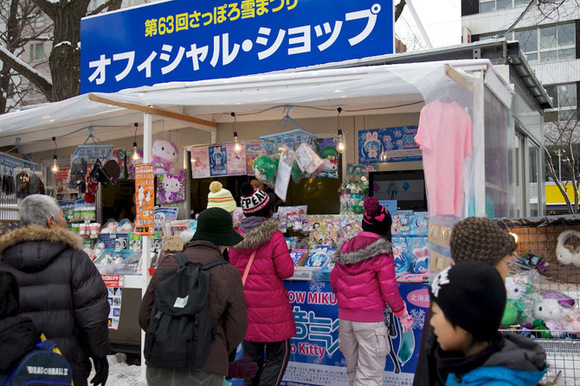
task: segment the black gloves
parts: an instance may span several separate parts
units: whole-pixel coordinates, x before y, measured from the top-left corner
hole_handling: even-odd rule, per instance
[[[241,379],[246,378],[253,378],[258,370],[258,366],[256,362],[250,362],[248,358],[244,357],[240,359],[229,363],[228,370],[228,379],[235,378]]]
[[[108,377],[109,367],[108,361],[106,357],[103,358],[99,357],[92,357],[93,362],[95,370],[95,376],[91,379],[90,383],[95,386],[99,386],[100,385],[104,386],[106,383]]]

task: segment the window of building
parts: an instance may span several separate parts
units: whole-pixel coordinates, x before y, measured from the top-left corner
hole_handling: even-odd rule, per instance
[[[479,13],[492,12],[498,10],[500,10],[519,7],[523,6],[527,6],[529,4],[529,0],[479,0]]]
[[[575,23],[567,23],[565,24],[527,29],[519,30],[506,34],[507,40],[515,40],[519,41],[521,50],[526,56],[528,63],[533,64],[544,63],[568,60],[575,60],[576,51],[575,36]],[[489,38],[493,38],[497,34],[489,34],[491,35],[481,36],[480,40],[485,40]]]
[[[44,51],[43,43],[32,43],[30,46],[30,61],[41,60],[45,58]]]
[[[577,88],[576,83],[570,83],[566,84],[544,86],[548,94],[553,100],[553,105],[554,109],[547,111],[545,115],[545,121],[550,122],[575,120],[577,113]]]

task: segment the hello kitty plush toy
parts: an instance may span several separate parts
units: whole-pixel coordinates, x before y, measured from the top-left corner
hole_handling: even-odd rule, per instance
[[[172,170],[172,164],[178,160],[178,154],[179,154],[177,146],[175,143],[162,140],[157,140],[153,143],[152,152],[152,162],[154,169],[154,175],[161,175]]]
[[[505,283],[507,299],[506,306],[503,317],[502,316],[501,326],[508,326],[514,324],[519,318],[521,319],[524,313],[525,309],[523,301],[524,297],[530,292],[530,280],[528,276],[521,274],[516,274],[514,275],[509,275],[506,279]]]
[[[541,292],[541,297],[534,302],[533,315],[534,319],[542,319],[550,330],[565,330],[565,317],[575,304],[574,299],[560,292],[549,290]]]

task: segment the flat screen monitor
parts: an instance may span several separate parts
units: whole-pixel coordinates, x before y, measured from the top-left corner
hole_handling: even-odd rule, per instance
[[[427,202],[424,173],[423,170],[410,170],[408,171],[389,171],[371,172],[369,176],[369,192],[371,196],[375,196],[379,200],[397,200],[397,207],[401,210],[427,211]]]

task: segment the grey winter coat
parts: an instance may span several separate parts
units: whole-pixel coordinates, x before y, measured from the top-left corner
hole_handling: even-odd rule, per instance
[[[29,226],[10,232],[0,238],[0,270],[9,271],[16,277],[20,290],[20,316],[29,317],[39,331],[55,342],[71,365],[75,385],[85,385],[91,369],[89,357],[94,356],[105,357],[110,350],[107,321],[109,312],[109,306],[106,286],[92,261],[82,250],[82,241],[80,237],[66,229],[51,229],[39,226]]]

